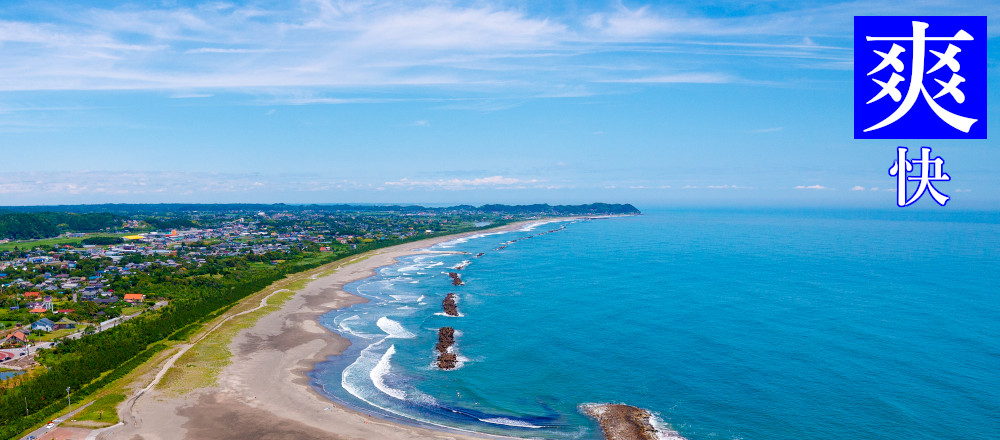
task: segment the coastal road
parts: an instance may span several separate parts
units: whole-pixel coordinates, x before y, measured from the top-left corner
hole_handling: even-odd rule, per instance
[[[39,438],[47,432],[53,429],[63,422],[70,419],[77,414],[77,413],[91,405],[94,402],[92,401],[64,415],[52,420],[54,424],[50,429],[44,426],[31,432],[21,439],[24,440],[31,438],[32,436]]]
[[[95,328],[95,333],[102,331],[108,330],[143,313],[143,311],[110,319],[99,323]],[[82,329],[81,331],[65,336],[66,339],[78,339],[84,336]],[[169,302],[166,301],[160,301],[151,306],[149,310],[156,310],[164,306]]]

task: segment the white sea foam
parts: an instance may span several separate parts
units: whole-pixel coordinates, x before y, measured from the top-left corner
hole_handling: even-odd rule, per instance
[[[425,295],[420,295],[420,297],[416,300],[418,303],[424,301],[425,297]]]
[[[377,389],[390,396],[400,400],[405,400],[406,396],[405,391],[391,388],[385,384],[385,376],[389,373],[391,357],[395,354],[395,348],[393,344],[385,353],[369,374],[373,384]]]
[[[415,337],[416,335],[408,331],[398,322],[386,317],[380,317],[376,323],[378,327],[388,334],[388,338],[393,338],[410,339]]]
[[[564,220],[553,220],[551,221],[541,221],[532,223],[525,226],[517,231],[526,232],[531,231],[542,225],[559,222]]]
[[[422,268],[420,265],[416,264],[412,264],[410,265],[404,266],[397,269],[398,273],[407,273],[407,274],[418,270]]]
[[[433,315],[448,317],[451,318],[464,317],[465,315],[460,312],[459,313],[457,316],[449,315],[443,312],[437,312]]]
[[[364,368],[368,362],[361,361],[368,358],[368,354],[373,347],[379,343],[377,343],[364,349],[358,359],[346,368],[342,373],[341,386],[349,393],[362,401],[367,403],[372,406],[401,417],[413,420],[446,429],[476,434],[475,431],[437,423],[429,419],[423,419],[410,414],[405,413],[388,405],[377,403],[371,393],[367,393],[361,388],[362,383],[356,380],[352,381],[352,379],[360,379],[355,376],[359,368]],[[414,396],[410,396],[413,401],[420,402],[425,402],[431,405],[437,405],[437,402],[432,397],[416,391]]]
[[[672,429],[668,424],[663,421],[655,414],[651,413],[649,422],[656,431],[657,440],[688,440],[678,432]]]
[[[352,325],[363,321],[361,317],[357,315],[353,315],[340,321],[337,325],[342,334],[345,333],[353,335],[359,337],[367,338],[373,336],[363,332],[355,329]]]
[[[540,426],[532,425],[532,424],[519,420],[501,417],[493,417],[495,418],[478,419],[481,421],[487,423],[517,427],[525,428],[538,429],[543,428]]]
[[[485,237],[487,236],[503,234],[509,233],[509,231],[498,231],[500,232],[480,233],[458,238],[440,243],[433,246],[429,249],[438,248],[452,248],[458,244],[465,243],[471,240]]]

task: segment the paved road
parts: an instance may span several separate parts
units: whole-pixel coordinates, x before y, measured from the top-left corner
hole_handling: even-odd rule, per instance
[[[47,432],[56,427],[63,422],[69,419],[77,414],[77,413],[91,405],[94,402],[92,401],[60,417],[53,420],[54,424],[51,428],[47,428],[44,426],[33,431],[24,437],[22,437],[22,440],[30,438],[33,436],[36,437],[40,437]]]
[[[41,342],[24,348],[10,349],[4,349],[3,351],[11,355],[9,359],[0,363],[5,368],[18,370],[22,369],[12,365],[17,360],[26,357],[26,356],[35,354],[38,350],[51,348],[53,344],[52,342]]]
[[[143,313],[142,311],[132,314],[110,319],[102,322],[95,326],[95,333],[98,332],[107,330],[112,328]],[[81,331],[68,335],[64,338],[73,339],[78,339],[84,336],[82,329]],[[169,302],[166,301],[160,301],[151,306],[149,310],[156,310],[164,306]]]

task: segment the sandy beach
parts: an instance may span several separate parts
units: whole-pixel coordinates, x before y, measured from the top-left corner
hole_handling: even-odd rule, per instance
[[[421,249],[445,241],[482,232],[475,232],[435,238],[373,251],[364,258],[355,257],[333,264],[334,272],[310,282],[283,305],[280,310],[262,317],[254,325],[239,332],[231,341],[232,362],[220,372],[216,386],[198,389],[175,398],[152,389],[136,401],[131,412],[136,417],[127,424],[103,431],[95,437],[102,440],[217,439],[294,439],[298,440],[319,439],[453,439],[498,438],[491,436],[432,430],[389,422],[354,411],[332,402],[311,388],[306,373],[312,370],[315,364],[340,353],[350,345],[349,341],[319,324],[317,318],[330,310],[364,302],[364,298],[344,292],[343,286],[353,281],[374,275],[377,268],[393,264],[398,257],[419,253]],[[506,225],[491,231],[516,229],[528,222]]]

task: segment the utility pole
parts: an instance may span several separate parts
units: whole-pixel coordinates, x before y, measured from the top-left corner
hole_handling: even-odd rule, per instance
[[[71,387],[67,387],[66,389],[67,395],[68,404],[68,408],[71,412],[71,404],[70,391]]]

